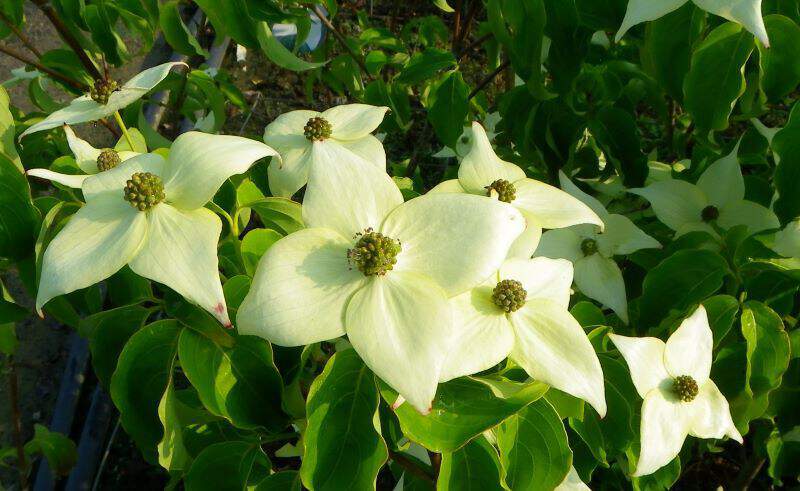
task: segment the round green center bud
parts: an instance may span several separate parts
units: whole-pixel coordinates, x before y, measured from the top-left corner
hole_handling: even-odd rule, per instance
[[[689,402],[695,399],[699,391],[697,382],[689,375],[683,375],[675,378],[673,382],[672,389],[675,395],[683,402]]]
[[[506,279],[499,282],[493,290],[492,297],[493,302],[501,309],[508,313],[516,311],[525,304],[527,293],[519,281],[511,279]]]
[[[701,212],[701,219],[705,222],[709,222],[714,220],[719,217],[719,212],[718,208],[712,205],[708,205]]]
[[[142,172],[133,174],[126,184],[124,191],[124,198],[135,208],[141,211],[147,211],[165,199],[164,186],[160,177],[148,172]]]
[[[581,250],[585,256],[590,256],[596,253],[598,250],[597,242],[593,239],[587,238],[582,241],[580,246]]]
[[[97,79],[94,83],[90,90],[90,97],[95,101],[103,105],[107,104],[111,94],[118,89],[117,82],[113,80]]]
[[[311,141],[321,141],[330,137],[332,130],[331,124],[325,119],[321,117],[310,118],[304,127],[304,136]]]
[[[119,155],[115,150],[111,149],[103,149],[97,159],[97,167],[100,172],[104,171],[109,170],[114,168],[121,163],[121,159]]]
[[[397,255],[402,249],[400,241],[385,236],[378,232],[374,232],[371,228],[367,228],[363,233],[359,233],[355,236],[358,240],[353,248],[347,251],[348,261],[356,266],[365,276],[384,275],[393,268],[397,261]]]
[[[493,196],[493,192],[497,194],[499,200],[508,203],[512,202],[516,197],[516,190],[513,184],[506,180],[502,179],[498,179],[491,183],[490,185],[485,187],[487,196]]]

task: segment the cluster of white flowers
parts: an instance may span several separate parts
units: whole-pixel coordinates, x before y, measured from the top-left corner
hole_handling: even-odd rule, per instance
[[[255,161],[271,155],[269,182],[273,195],[289,197],[306,185],[302,207],[305,228],[278,240],[263,256],[236,319],[239,333],[260,336],[280,346],[299,346],[345,336],[371,370],[396,391],[420,413],[428,413],[440,382],[486,370],[509,358],[534,378],[590,403],[601,417],[607,412],[601,363],[584,331],[568,310],[573,278],[581,291],[612,309],[627,323],[627,303],[622,275],[612,256],[661,245],[623,216],[612,214],[561,174],[562,190],[527,177],[521,168],[497,157],[481,124],[473,124],[456,180],[443,182],[427,194],[405,202],[399,188],[386,171],[384,146],[371,133],[380,125],[387,108],[352,103],[322,112],[296,111],[280,116],[265,129],[265,144],[244,138],[189,132],[177,138],[168,152],[108,155],[81,140],[65,125],[68,141],[85,176],[68,176],[41,169],[28,173],[81,189],[86,203],[49,244],[44,255],[36,307],[39,312],[50,299],[101,282],[127,264],[135,273],[166,285],[214,315],[224,326],[230,326],[218,270],[217,249],[222,220],[205,206],[229,176],[246,172]],[[709,379],[712,341],[702,306],[665,342],[652,338],[611,337],[629,364],[636,388],[643,397],[641,454],[636,475],[651,473],[676,456],[687,433],[704,438],[739,437],[724,398]],[[93,119],[104,112],[94,101],[78,100],[89,108],[56,113],[25,133]],[[719,207],[742,206],[738,184],[724,200],[709,195],[707,202]],[[143,78],[153,87],[171,69],[169,64]],[[661,218],[658,196],[649,188],[637,191],[650,199]]]

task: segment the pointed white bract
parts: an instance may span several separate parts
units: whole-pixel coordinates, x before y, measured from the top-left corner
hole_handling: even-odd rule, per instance
[[[515,362],[526,370],[531,377],[589,402],[602,417],[606,411],[602,370],[596,354],[584,331],[568,310],[572,272],[572,266],[567,260],[546,258],[518,259],[506,260],[497,273],[478,286],[450,300],[455,326],[452,343],[441,376],[443,381],[489,369],[510,355]],[[518,281],[524,291],[523,297],[516,297],[516,304],[510,309],[501,307],[503,288],[510,281]]]
[[[77,165],[84,174],[64,174],[41,168],[30,169],[26,173],[27,175],[46,179],[64,185],[68,187],[77,189],[81,187],[85,179],[90,175],[96,174],[101,171],[98,165],[98,159],[104,150],[112,150],[110,149],[101,149],[93,147],[90,143],[78,137],[69,125],[64,125],[64,130],[70,150],[72,151]],[[128,150],[121,150],[116,153],[122,163],[140,153]]]
[[[216,215],[202,207],[217,191],[224,179],[247,170],[256,160],[277,154],[274,150],[260,142],[238,137],[207,135],[190,132],[177,138],[167,160],[156,154],[139,154],[111,169],[85,178],[81,186],[86,202],[51,242],[44,253],[36,305],[40,315],[44,305],[53,298],[102,281],[128,264],[135,273],[164,284],[211,313],[224,325],[230,325],[218,271],[217,243],[221,229],[221,221]],[[147,173],[160,177],[164,199],[156,199],[143,210],[132,205],[124,189],[135,173]],[[224,157],[214,150],[224,149]]]
[[[728,403],[715,384],[709,378],[712,357],[713,337],[704,308],[701,304],[679,327],[665,343],[659,339],[650,337],[638,338],[609,334],[610,338],[627,362],[636,390],[643,399],[641,422],[640,453],[634,476],[651,474],[670,462],[679,453],[687,435],[703,438],[719,439],[727,436],[741,443],[742,438],[732,420]],[[678,383],[689,376],[693,385],[688,392]]]
[[[659,242],[642,231],[625,216],[609,213],[598,200],[579,189],[564,173],[559,172],[560,184],[565,191],[591,208],[605,222],[605,230],[601,232],[597,227],[589,225],[580,225],[545,232],[535,252],[536,256],[567,259],[574,264],[576,285],[582,293],[614,311],[624,323],[628,322],[627,298],[622,273],[613,257],[619,255],[629,254],[641,249],[662,247]]]
[[[514,244],[509,253],[509,257],[530,258],[537,248],[543,229],[550,229],[566,227],[577,224],[594,224],[603,229],[603,221],[590,207],[560,189],[526,177],[524,171],[517,165],[502,160],[496,155],[482,126],[474,121],[472,128],[470,150],[461,161],[457,180],[444,181],[432,189],[429,193],[466,193],[487,196],[508,202],[519,210],[525,218],[527,225],[526,230]],[[502,192],[504,188],[511,192]]]
[[[649,201],[656,216],[660,221],[676,232],[676,237],[694,231],[705,231],[713,236],[718,237],[715,227],[725,230],[741,225],[746,226],[748,234],[753,234],[780,226],[779,220],[771,210],[761,205],[744,199],[745,195],[744,181],[737,157],[739,145],[737,144],[731,153],[712,163],[703,173],[695,185],[684,180],[670,179],[656,182],[646,187],[630,189],[629,192],[643,197]]]
[[[321,113],[308,110],[293,111],[281,115],[266,127],[263,136],[265,143],[276,149],[283,159],[270,165],[268,172],[270,189],[273,195],[283,197],[291,197],[308,182],[310,171],[316,165],[336,166],[336,161],[329,158],[341,154],[343,148],[361,158],[358,162],[364,162],[385,171],[386,157],[382,144],[372,133],[381,123],[389,107],[379,107],[362,104],[351,104],[333,107]],[[322,135],[307,129],[309,124],[315,120],[327,123],[327,131]]]
[[[710,13],[740,24],[757,38],[765,47],[769,47],[769,40],[761,12],[761,0],[691,0],[696,6]],[[625,16],[614,40],[618,42],[631,27],[643,22],[655,20],[672,12],[686,4],[690,0],[629,0]]]
[[[146,94],[167,77],[172,68],[179,65],[188,66],[182,62],[169,62],[143,71],[132,78],[115,91],[110,94],[107,103],[103,104],[95,101],[87,94],[71,101],[69,105],[50,114],[43,120],[31,126],[20,135],[21,138],[31,133],[50,129],[65,125],[71,125],[99,120],[107,117],[135,102]]]
[[[260,261],[251,289],[237,312],[237,326],[240,333],[258,335],[279,345],[294,346],[332,339],[344,333],[369,368],[421,413],[429,411],[453,334],[453,318],[447,297],[469,290],[499,268],[511,244],[524,229],[524,217],[513,207],[489,198],[459,194],[437,194],[418,197],[403,203],[399,189],[385,172],[345,150],[329,147],[322,150],[336,158],[335,164],[311,167],[303,212],[304,220],[309,228],[287,235],[268,250]],[[382,250],[382,255],[372,255],[371,250]]]

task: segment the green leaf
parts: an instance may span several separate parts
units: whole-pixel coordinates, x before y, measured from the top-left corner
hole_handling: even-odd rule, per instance
[[[152,462],[156,461],[157,454],[156,448],[164,433],[158,414],[158,406],[170,380],[177,350],[179,336],[182,328],[179,322],[174,320],[162,320],[148,325],[137,332],[129,339],[120,355],[116,370],[111,380],[111,395],[115,405],[119,410],[122,425],[135,442],[147,460]]]
[[[276,242],[282,238],[282,235],[275,231],[270,229],[254,229],[247,233],[241,243],[241,253],[246,273],[252,278],[255,274],[256,268],[263,254]]]
[[[229,312],[229,316],[232,320],[236,318],[236,312],[250,289],[252,279],[246,275],[238,275],[227,280],[223,286],[223,291]]]
[[[248,203],[242,206],[250,208],[259,216],[265,228],[269,228],[287,235],[304,227],[300,204],[294,201],[285,198],[269,197]]]
[[[589,301],[580,301],[573,306],[570,310],[570,314],[579,322],[582,327],[598,326],[605,325],[606,320],[601,308]]]
[[[545,399],[539,399],[502,422],[495,431],[497,443],[500,453],[500,459],[506,472],[505,481],[511,489],[553,489],[563,481],[569,470],[572,460],[572,454],[563,424],[557,412]]]
[[[270,431],[279,431],[285,427],[287,419],[281,410],[282,380],[273,362],[271,346],[264,340],[254,336],[238,336],[233,347],[222,347],[203,335],[191,330],[185,330],[180,337],[179,356],[184,373],[197,391],[202,402],[211,413],[226,418],[238,427],[249,429],[263,427]]]
[[[194,461],[183,479],[187,491],[243,491],[247,486],[254,464],[258,460],[267,460],[265,456],[257,444],[239,441],[233,441],[213,444],[202,451]]]
[[[121,353],[131,336],[141,328],[153,310],[137,305],[130,305],[97,313],[82,319],[79,325],[78,330],[81,335],[89,339],[93,370],[104,387],[109,387]]]
[[[0,353],[9,356],[14,354],[18,345],[18,340],[16,336],[15,323],[5,323],[0,325]]]
[[[75,443],[66,436],[60,433],[49,431],[46,427],[39,424],[34,424],[34,438],[25,444],[25,453],[30,454],[41,453],[47,459],[49,466],[56,475],[67,475],[77,461],[77,452]]]
[[[723,130],[728,127],[728,118],[735,102],[745,89],[743,69],[754,47],[753,36],[738,24],[728,22],[713,30],[697,48],[692,55],[691,67],[684,83],[685,108],[690,113],[697,128],[702,131],[715,130]]]
[[[461,448],[451,453],[447,452],[442,454],[441,466],[437,484],[437,491],[471,491],[508,490],[509,488],[504,481],[504,471],[496,450],[485,438],[481,436],[473,440]]]
[[[22,172],[24,170],[19,156],[15,146],[15,128],[13,116],[9,110],[9,97],[7,91],[0,85],[0,156],[14,163],[17,168]]]
[[[658,19],[647,23],[645,31],[645,39],[642,56],[642,66],[650,73],[669,96],[679,101],[683,101],[683,85],[686,75],[689,71],[693,44],[701,35],[705,26],[705,13],[694,6],[693,2],[687,2],[684,6]]]
[[[298,57],[290,51],[279,41],[274,37],[270,28],[266,22],[258,22],[256,25],[256,35],[259,45],[269,59],[279,66],[294,71],[304,71],[324,66],[326,62],[308,62]]]
[[[435,48],[428,48],[423,51],[415,54],[411,57],[406,65],[395,79],[396,82],[407,84],[416,84],[431,79],[440,71],[450,69],[456,65],[456,61],[454,56],[451,51]]]
[[[128,52],[125,44],[122,39],[113,28],[116,18],[116,14],[112,17],[111,13],[104,3],[96,4],[86,5],[84,12],[84,19],[89,27],[92,39],[100,48],[104,54],[108,62],[116,66],[122,64],[123,60],[128,58]]]
[[[624,184],[629,187],[642,186],[648,174],[647,157],[641,152],[641,145],[635,121],[629,113],[616,107],[604,107],[597,112],[594,118],[589,121],[589,128],[607,157],[622,176]]]
[[[194,2],[201,8],[215,28],[217,36],[228,35],[238,43],[253,49],[258,48],[259,44],[256,33],[257,23],[249,14],[246,0],[228,0],[221,2],[217,0],[198,0]]]
[[[747,344],[747,370],[745,380],[745,390],[755,398],[762,397],[780,385],[782,377],[788,366],[790,359],[790,342],[781,319],[774,311],[760,302],[750,301],[745,304],[743,310],[741,318],[741,330]]]
[[[202,48],[196,38],[192,35],[180,16],[179,0],[169,0],[159,5],[159,24],[165,39],[173,49],[179,53],[189,56],[199,55],[204,57],[208,56],[208,52]]]
[[[463,130],[464,121],[469,111],[469,87],[464,81],[460,72],[454,71],[445,75],[436,88],[433,94],[433,102],[429,108],[427,116],[441,142],[448,147],[455,148],[457,140]]]
[[[313,382],[308,394],[306,410],[308,421],[304,439],[305,450],[300,471],[304,485],[311,490],[356,489],[375,489],[376,476],[388,457],[387,447],[376,426],[379,397],[373,374],[363,363],[354,350],[349,349],[337,353],[330,358],[323,371]]]
[[[432,405],[432,409],[428,415],[422,415],[408,404],[402,404],[396,411],[403,433],[410,439],[433,451],[440,452],[454,451],[479,434],[495,426],[527,405],[543,396],[547,389],[545,384],[535,382],[523,384],[498,377],[491,378],[487,377],[475,378],[462,377],[439,385],[437,393]],[[397,400],[397,393],[382,383],[381,394],[390,405]]]
[[[702,303],[707,312],[709,324],[713,334],[714,343],[714,347],[718,347],[730,330],[734,322],[739,309],[739,303],[736,298],[728,295],[717,295],[703,301]]]
[[[722,286],[724,277],[729,273],[727,262],[719,254],[706,250],[681,250],[665,259],[648,273],[643,283],[643,293],[639,300],[640,321],[643,326],[656,326],[674,309],[683,310],[701,301],[718,290]]]
[[[277,472],[267,477],[256,485],[254,491],[302,491],[302,486],[299,472],[291,470]]]
[[[190,425],[208,422],[215,418],[203,409],[193,389],[176,390],[171,380],[159,404],[158,411],[159,417],[164,430],[164,436],[158,444],[158,460],[160,465],[166,469],[172,471],[188,470],[191,459],[191,455],[184,442],[184,428]]]
[[[800,180],[800,104],[795,103],[785,127],[776,133],[772,141],[772,148],[775,155],[780,158],[773,178],[778,197],[774,204],[774,210],[783,225],[800,215],[800,193],[796,193],[796,185]]]
[[[761,86],[769,101],[777,102],[797,87],[800,82],[800,27],[790,18],[780,15],[770,15],[763,18],[770,42],[770,48],[765,48],[760,42],[758,45],[761,74]]]

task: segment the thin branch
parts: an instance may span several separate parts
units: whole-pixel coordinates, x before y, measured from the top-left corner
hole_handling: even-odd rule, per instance
[[[121,135],[120,131],[106,119],[101,119],[97,121],[104,126],[116,139],[120,139]]]
[[[407,471],[422,479],[432,483],[435,483],[435,476],[433,472],[416,464],[415,462],[401,453],[395,452],[389,449],[389,455],[392,460],[396,462]]]
[[[468,99],[472,99],[474,97],[482,90],[487,86],[502,72],[510,65],[510,60],[505,60],[492,72],[477,85],[471,92],[468,97]]]
[[[38,70],[49,75],[55,79],[57,79],[73,88],[77,90],[84,91],[89,88],[84,84],[61,73],[51,69],[32,59],[28,58],[24,55],[7,46],[0,44],[0,52],[1,52],[24,63],[34,66]]]
[[[73,34],[61,19],[49,3],[45,0],[31,0],[48,18],[60,36],[70,47],[73,50],[89,73],[95,79],[102,79],[103,76],[89,56],[87,54]]]
[[[471,42],[471,43],[463,49],[459,55],[459,62],[465,58],[472,52],[486,41],[494,36],[492,33],[487,33]]]
[[[321,10],[319,6],[315,4],[313,7],[315,13],[326,27],[328,29],[333,33],[338,42],[348,53],[359,66],[365,75],[369,76],[369,72],[364,62],[350,47],[343,36],[330,21]]]
[[[451,44],[451,50],[455,53],[459,53],[459,44],[461,37],[461,29],[462,7],[463,5],[462,0],[456,0],[456,4],[454,8],[453,34]]]
[[[26,35],[21,31],[17,27],[1,10],[0,13],[0,18],[15,35],[37,58],[41,58],[41,52],[37,49]]]
[[[479,8],[482,4],[482,1],[472,0],[470,4],[466,15],[463,19],[460,31],[458,34],[458,45],[459,49],[468,36],[471,30],[472,21],[477,13]]]

